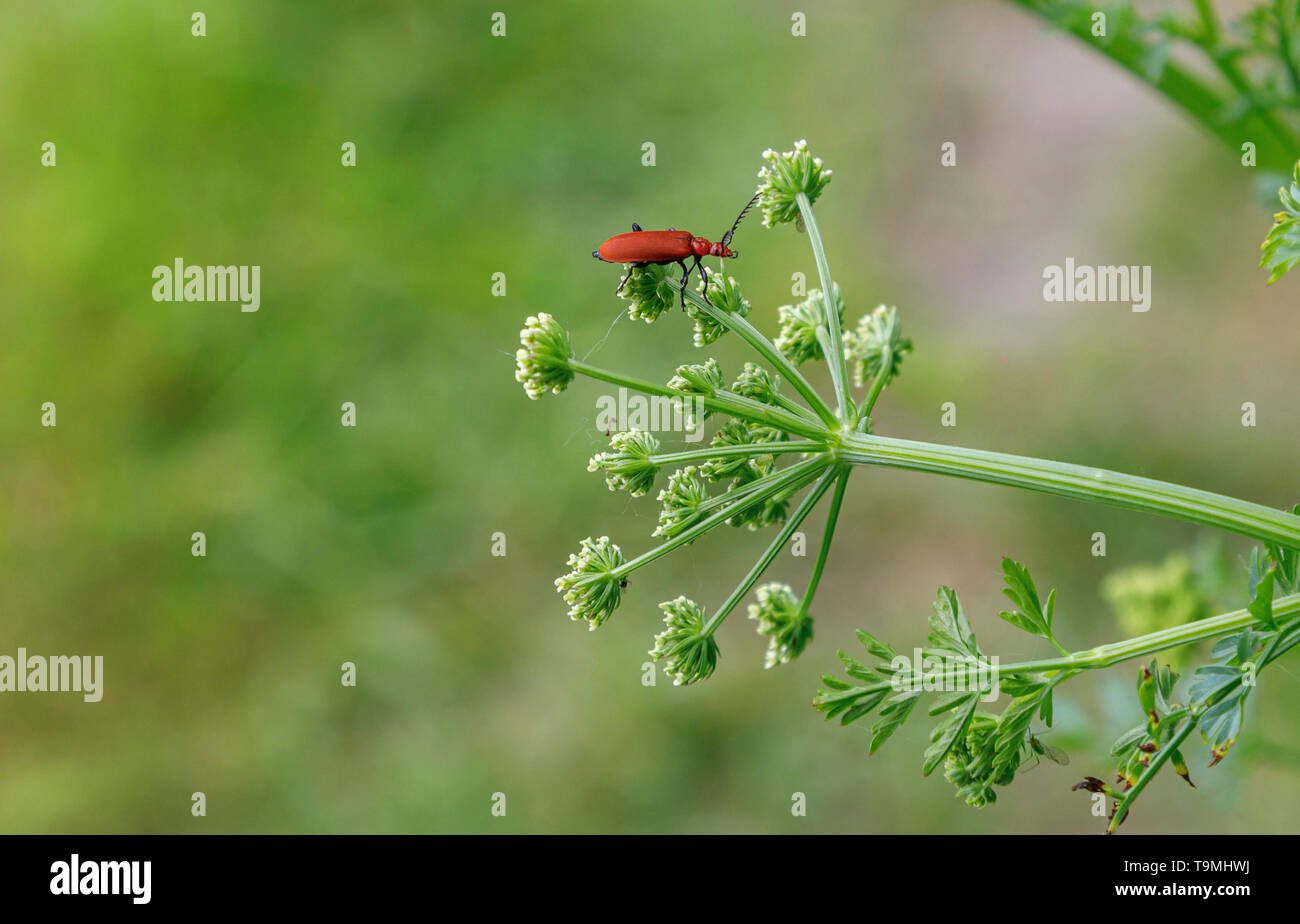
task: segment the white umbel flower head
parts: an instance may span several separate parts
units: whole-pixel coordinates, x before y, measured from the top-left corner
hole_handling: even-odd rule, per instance
[[[866,382],[884,374],[884,385],[890,384],[897,375],[904,358],[913,348],[912,341],[902,335],[896,307],[880,305],[872,313],[861,318],[855,330],[847,332],[844,338],[846,359],[854,364],[854,376],[856,387],[863,387]]]
[[[516,353],[517,368],[516,380],[522,384],[529,397],[535,400],[548,391],[558,394],[575,378],[570,363],[573,353],[568,335],[551,315],[543,312],[527,318],[520,335],[521,346]]]
[[[570,606],[569,615],[573,620],[586,619],[591,630],[602,624],[620,604],[623,580],[615,571],[624,564],[624,558],[620,548],[606,536],[594,540],[589,537],[582,540],[579,552],[569,556],[567,563],[571,570],[555,581],[555,586]]]
[[[825,326],[826,313],[824,295],[820,289],[812,289],[805,300],[797,304],[780,306],[777,311],[781,329],[774,343],[779,350],[797,366],[811,360],[821,360],[824,354],[817,333],[818,328]],[[833,300],[839,322],[842,328],[844,307],[838,284],[833,284]]]
[[[718,646],[712,635],[704,633],[705,615],[701,607],[683,595],[673,600],[660,604],[667,628],[655,637],[655,647],[649,652],[653,660],[664,660],[666,673],[672,678],[675,686],[688,685],[709,677],[715,670],[719,655]]]
[[[770,149],[763,152],[764,165],[757,175],[760,181],[758,189],[764,226],[769,227],[796,221],[801,217],[796,196],[803,192],[811,203],[816,201],[831,179],[832,171],[823,168],[823,161],[808,152],[806,139],[795,142],[793,151],[779,153]]]
[[[668,486],[660,491],[658,498],[662,505],[657,527],[652,535],[667,538],[672,538],[703,520],[707,516],[701,509],[702,505],[709,500],[708,490],[697,466],[687,466],[670,475]]]
[[[659,467],[650,460],[660,447],[659,441],[648,432],[634,428],[614,434],[611,438],[611,450],[593,455],[588,464],[588,471],[595,472],[603,469],[607,473],[606,484],[613,491],[627,489],[632,496],[643,496],[653,485]]]
[[[769,646],[766,654],[765,667],[769,669],[779,663],[784,665],[800,655],[813,636],[813,619],[800,611],[800,602],[790,586],[782,583],[770,583],[757,587],[756,592],[758,603],[749,605],[748,612],[749,618],[758,621],[757,633],[769,638]]]

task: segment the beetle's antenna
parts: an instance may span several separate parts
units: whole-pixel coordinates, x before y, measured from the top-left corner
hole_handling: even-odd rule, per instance
[[[759,199],[761,192],[756,194],[742,210],[732,227],[724,236],[720,243],[724,246],[728,246],[736,230],[746,214]]]

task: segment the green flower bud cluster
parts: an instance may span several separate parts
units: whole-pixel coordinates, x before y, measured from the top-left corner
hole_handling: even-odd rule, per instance
[[[626,490],[634,497],[644,495],[653,485],[658,469],[652,458],[659,450],[660,445],[657,439],[649,433],[636,428],[614,434],[611,438],[611,450],[593,455],[588,464],[588,472],[603,470],[607,473],[606,484],[613,491]]]
[[[744,318],[752,310],[749,301],[743,296],[735,279],[721,272],[702,267],[703,277],[696,286],[710,305],[722,312]],[[696,347],[704,347],[718,340],[729,329],[707,311],[689,302],[685,311],[694,322],[693,342]]]
[[[525,325],[520,334],[521,347],[516,351],[516,380],[523,385],[528,396],[535,400],[548,391],[557,394],[565,390],[575,374],[570,365],[573,353],[568,335],[553,317],[545,312],[526,319]]]
[[[794,305],[785,305],[778,308],[780,331],[774,345],[798,367],[808,361],[824,359],[824,353],[818,330],[825,327],[826,315],[824,294],[821,290],[813,289],[804,301]],[[832,298],[842,329],[845,306],[840,296],[839,287],[835,285]]]
[[[879,376],[884,375],[884,384],[890,384],[897,375],[903,359],[913,348],[912,341],[902,336],[896,307],[880,305],[871,314],[861,317],[856,329],[846,332],[844,342],[847,359],[853,364],[855,385],[861,389],[866,381],[873,381]]]
[[[660,604],[667,628],[655,637],[655,645],[649,654],[654,661],[664,660],[666,673],[673,679],[674,686],[688,685],[712,676],[719,658],[719,650],[712,634],[705,631],[705,614],[699,605],[683,596]]]
[[[764,667],[769,669],[778,664],[786,664],[801,654],[813,636],[813,619],[801,609],[799,600],[790,586],[782,583],[769,583],[756,588],[757,604],[751,604],[748,609],[749,618],[758,622],[757,633],[770,639]]]
[[[589,629],[594,630],[606,620],[620,604],[623,579],[614,572],[625,563],[621,549],[606,536],[595,540],[589,537],[582,540],[580,551],[568,557],[569,572],[555,580],[555,586],[570,606],[569,615],[574,620],[587,620]]]
[[[831,180],[832,171],[824,168],[821,158],[812,156],[808,151],[806,139],[795,142],[793,151],[779,153],[770,149],[763,152],[764,165],[758,173],[760,202],[764,225],[768,227],[798,221],[801,215],[797,197],[801,193],[806,195],[810,203],[814,204]]]

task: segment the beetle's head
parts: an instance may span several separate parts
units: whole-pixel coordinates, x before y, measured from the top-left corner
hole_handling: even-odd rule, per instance
[[[722,242],[712,243],[703,238],[695,238],[692,242],[692,249],[698,256],[711,256],[723,258],[735,257],[737,254],[729,248],[727,244]]]

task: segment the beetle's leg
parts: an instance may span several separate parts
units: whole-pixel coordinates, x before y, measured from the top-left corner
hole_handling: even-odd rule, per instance
[[[632,222],[632,232],[638,232],[642,231],[642,229],[637,222]]]
[[[680,304],[683,309],[685,308],[685,293],[688,279],[691,271],[683,260],[679,260],[678,265],[683,269],[683,276],[681,281]]]
[[[642,267],[647,264],[638,262],[630,263],[628,272],[622,280],[615,292],[616,297],[620,294],[635,269]]]
[[[701,264],[701,257],[697,255],[695,258],[694,269],[698,272],[699,276],[703,283],[703,288],[702,295],[707,301],[708,285],[708,273]]]

